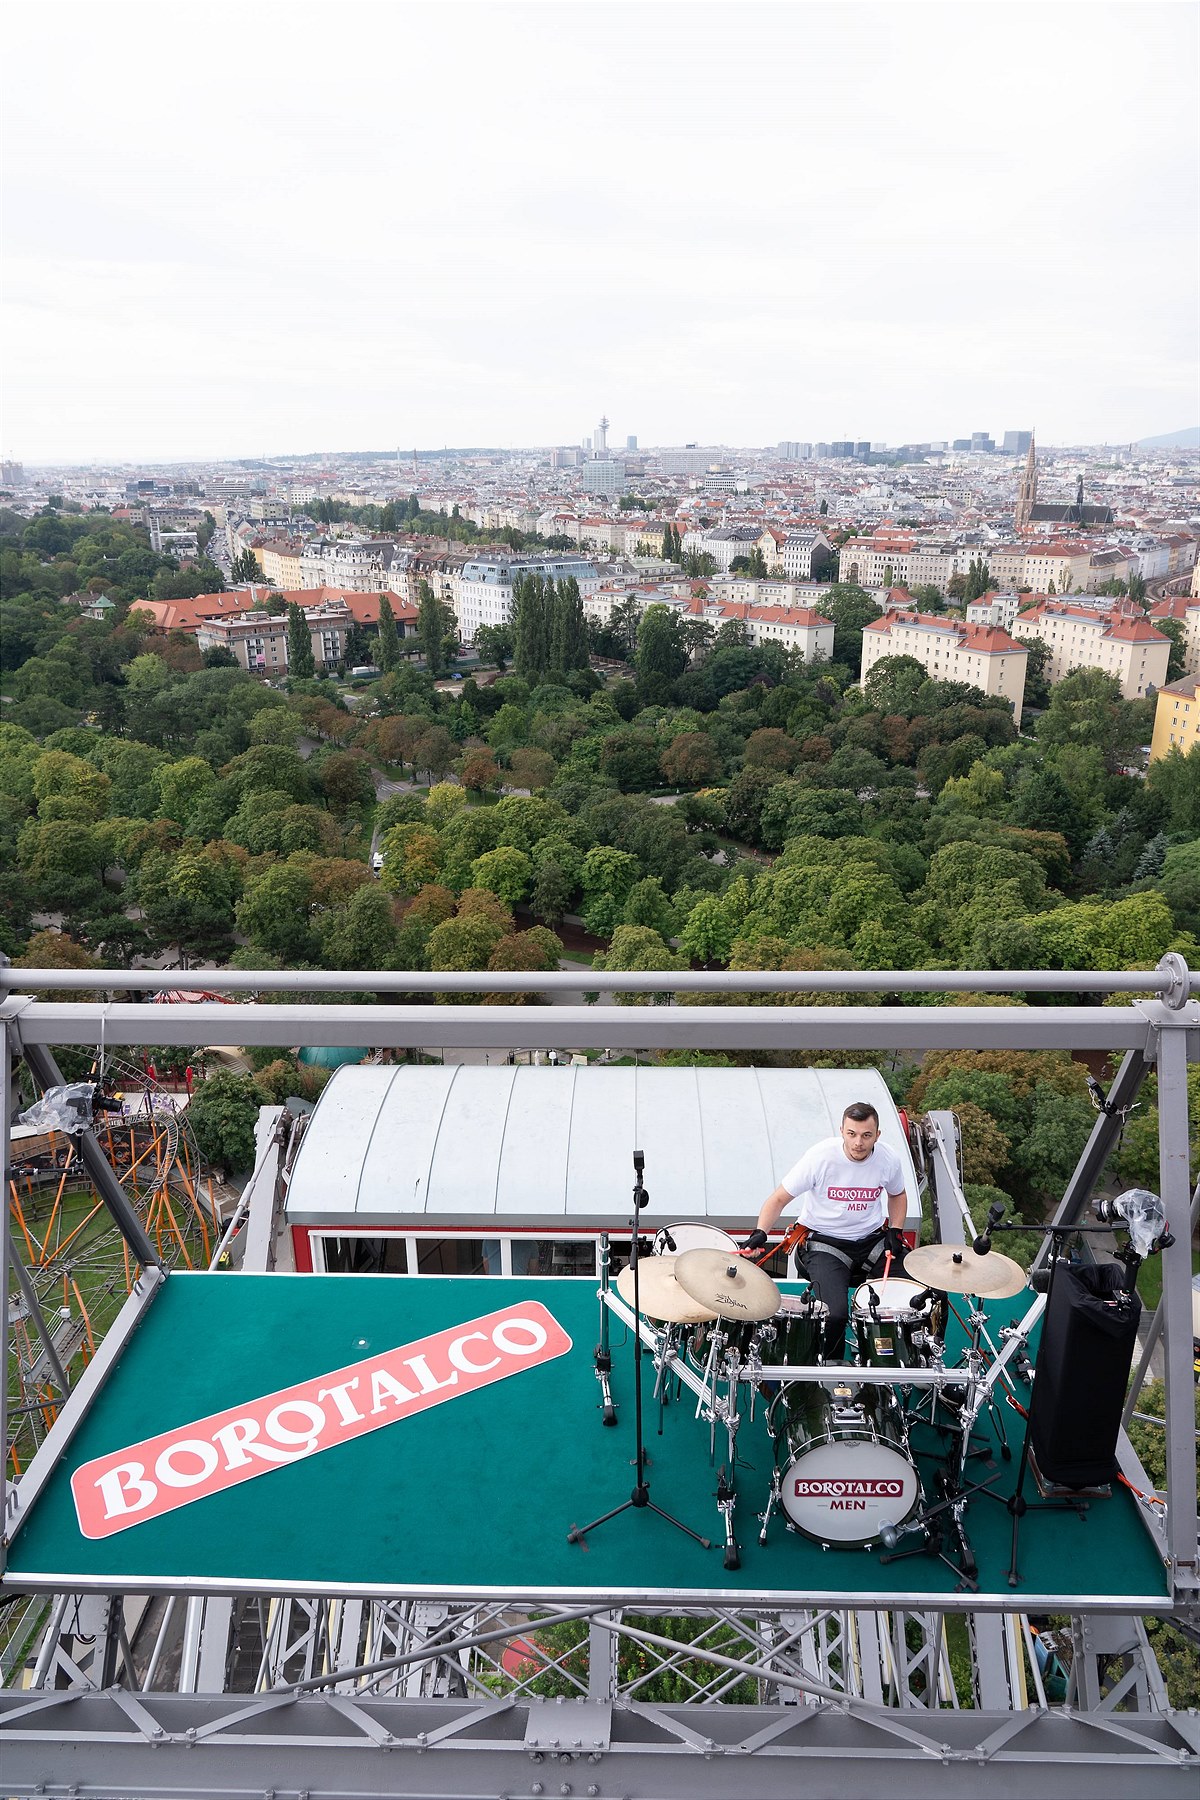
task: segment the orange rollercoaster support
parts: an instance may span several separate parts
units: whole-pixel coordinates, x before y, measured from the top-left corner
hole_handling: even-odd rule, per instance
[[[35,1266],[40,1259],[34,1248],[30,1232],[27,1226],[15,1181],[10,1180],[10,1214],[19,1226],[26,1242],[30,1266]]]
[[[74,1155],[74,1143],[69,1146],[49,1220],[46,1229],[41,1260],[43,1264],[49,1260],[52,1231],[61,1203]]]
[[[103,1201],[98,1200],[89,1213],[81,1220],[79,1224],[70,1234],[64,1242],[57,1247],[55,1254],[60,1254],[69,1247],[102,1208]]]
[[[95,1340],[88,1311],[77,1283],[72,1278],[71,1285],[84,1322],[89,1358],[95,1354]]]

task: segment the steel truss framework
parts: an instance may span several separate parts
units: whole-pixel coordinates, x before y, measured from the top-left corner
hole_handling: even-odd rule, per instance
[[[920,1611],[654,1609],[435,1600],[96,1595],[13,1601],[5,1680],[37,1641],[25,1691],[0,1692],[6,1792],[80,1796],[415,1793],[792,1794],[804,1786],[834,1795],[1042,1793],[1088,1796],[1193,1793],[1200,1759],[1200,1721],[1171,1711],[1141,1620],[1106,1610],[1071,1618],[1066,1703],[1049,1705],[1027,1618],[1015,1612],[967,1612],[958,1631],[958,1688],[965,1640],[973,1707],[958,1705],[944,1595]],[[904,975],[906,990],[1080,991],[1149,996],[1101,1013],[1093,1007],[559,1007],[221,1005],[221,1037],[248,1043],[374,1043],[381,1046],[542,1048],[573,1042],[624,1048],[784,1049],[1105,1048],[1123,1053],[1120,1070],[1057,1212],[1060,1224],[1079,1220],[1146,1073],[1159,1076],[1160,1186],[1176,1247],[1163,1256],[1163,1301],[1152,1322],[1141,1371],[1160,1335],[1166,1361],[1167,1513],[1152,1525],[1171,1576],[1175,1618],[1198,1623],[1189,1242],[1196,1204],[1189,1191],[1186,1062],[1200,1058],[1199,984],[1177,957],[1150,973],[1066,978],[1049,973]],[[202,1041],[215,1021],[216,1006],[37,1001],[15,992],[0,1007],[2,1064],[38,1045]],[[520,990],[528,977],[215,975],[208,971],[168,984],[233,990]],[[962,1197],[952,1116],[929,1119],[928,1155],[942,1239],[957,1242],[974,1231]],[[771,975],[674,976],[676,988],[728,992],[856,988],[872,995],[895,987],[895,974]],[[247,1196],[249,1267],[267,1267],[284,1133],[273,1128]],[[84,977],[19,971],[22,988],[85,986]],[[605,976],[609,989],[654,994],[662,976]],[[141,972],[107,976],[115,990],[156,985]],[[0,1304],[7,1319],[8,1243],[0,1260]],[[543,984],[580,991],[588,976],[562,975]],[[1124,1438],[1122,1467],[1147,1485]],[[3,1084],[0,1124],[7,1147],[9,1084]],[[5,1539],[16,1509],[5,1479]],[[15,988],[17,972],[0,969],[0,990]],[[161,1277],[147,1271],[145,1301]]]

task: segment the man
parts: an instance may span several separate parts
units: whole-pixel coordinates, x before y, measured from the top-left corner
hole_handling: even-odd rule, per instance
[[[889,1249],[896,1267],[906,1249],[900,1232],[908,1209],[901,1162],[897,1153],[880,1141],[879,1117],[874,1107],[862,1101],[846,1107],[839,1136],[821,1139],[800,1158],[764,1203],[746,1248],[760,1247],[786,1207],[800,1197],[799,1221],[810,1228],[803,1255],[813,1294],[824,1302],[830,1312],[824,1347],[826,1357],[839,1361],[844,1354],[850,1290],[868,1275],[880,1275]]]

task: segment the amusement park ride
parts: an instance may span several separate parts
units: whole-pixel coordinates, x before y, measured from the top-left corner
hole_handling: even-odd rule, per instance
[[[1200,1055],[1197,980],[1172,956],[1152,972],[904,974],[905,987],[1129,996],[1124,1006],[549,1006],[125,1003],[120,991],[155,983],[114,973],[105,1003],[35,998],[74,977],[0,969],[0,1053],[45,1095],[56,1087],[55,1045],[93,1045],[101,1078],[84,1128],[10,1150],[0,1298],[8,1321],[0,1713],[7,1794],[764,1794],[1192,1795],[1200,1762],[1200,1722],[1170,1708],[1144,1619],[1200,1634],[1189,1255],[1198,1212],[1188,1165],[1187,1063]],[[837,1071],[795,1071],[755,1084],[750,1072],[505,1069],[504,1051],[601,1042],[608,1047],[917,1052],[935,1048],[1109,1050],[1119,1068],[1029,1273],[1005,1253],[1002,1216],[972,1221],[962,1188],[953,1115],[882,1119],[925,1191],[926,1241],[857,1290],[840,1357],[786,1240],[746,1249],[764,1167],[795,1152],[792,1105],[841,1106]],[[128,1046],[222,1042],[499,1050],[492,1069],[342,1071],[317,1105],[264,1110],[255,1170],[230,1218],[220,1219],[182,1120],[159,1108]],[[1158,1080],[1160,1190],[1090,1207],[1121,1128],[1149,1072]],[[217,975],[169,983],[250,994],[269,989],[492,991],[528,976]],[[1165,1367],[1165,1488],[1154,1489],[1124,1431],[1154,1355]],[[895,975],[676,976],[681,990],[888,989]],[[1163,1299],[1135,1348],[1137,1264],[1162,1256]],[[588,1182],[634,1150],[635,1196],[598,1203]],[[662,976],[627,975],[610,985],[652,995]],[[13,1085],[6,1079],[0,1126],[9,1145]],[[141,1118],[102,1103],[137,1095]],[[738,1128],[712,1134],[722,1106]]]

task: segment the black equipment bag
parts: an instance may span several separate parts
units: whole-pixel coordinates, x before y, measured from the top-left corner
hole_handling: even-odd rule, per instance
[[[1141,1310],[1140,1298],[1124,1289],[1125,1271],[1115,1263],[1088,1265],[1060,1262],[1055,1272],[1039,1347],[1029,1423],[1030,1442],[1039,1470],[1047,1480],[1068,1487],[1094,1486],[1111,1481],[1117,1473],[1115,1451]]]

